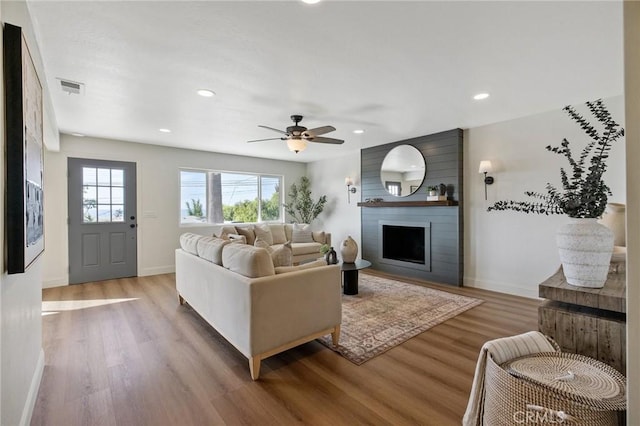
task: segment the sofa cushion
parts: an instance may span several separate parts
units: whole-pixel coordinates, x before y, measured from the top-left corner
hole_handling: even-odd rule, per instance
[[[243,244],[227,244],[222,251],[222,266],[234,272],[249,278],[255,278],[274,275],[275,273],[271,256],[266,249]]]
[[[317,232],[312,232],[312,239],[316,242],[321,244],[325,244],[326,242],[326,236],[324,231],[319,231]]]
[[[326,261],[324,259],[320,259],[315,261],[311,262],[304,263],[296,266],[283,266],[275,268],[275,274],[279,274],[297,271],[304,270],[327,265]]]
[[[312,237],[312,232],[309,225],[301,224],[293,224],[292,233],[292,243],[313,243],[314,241]]]
[[[284,224],[268,224],[269,228],[271,232],[273,240],[271,245],[276,244],[283,244],[288,241],[286,237],[285,231],[284,228]]]
[[[273,245],[273,237],[270,229],[268,225],[264,224],[260,225],[257,225],[254,227],[254,231],[256,238],[260,238],[268,243],[269,246]]]
[[[308,254],[317,253],[319,258],[321,256],[320,251],[321,243],[297,243],[292,245],[292,252],[293,256]]]
[[[197,254],[202,258],[218,265],[222,265],[222,255],[223,247],[231,242],[231,241],[215,237],[201,237],[197,242]]]
[[[194,255],[198,255],[197,250],[197,246],[198,240],[204,237],[204,236],[196,234],[190,233],[183,233],[180,237],[180,244],[181,248],[189,253]]]
[[[253,245],[254,245],[255,239],[254,227],[252,226],[248,226],[250,227],[236,227],[237,234],[244,236],[246,239],[246,244]]]
[[[272,250],[271,254],[273,261],[274,267],[292,266],[292,248],[291,243],[287,241],[286,243]]]

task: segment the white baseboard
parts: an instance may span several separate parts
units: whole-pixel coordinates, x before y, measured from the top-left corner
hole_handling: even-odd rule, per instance
[[[42,286],[42,288],[48,288],[61,286],[65,286],[69,284],[68,280],[68,276],[57,278],[56,278],[43,281]]]
[[[464,277],[464,286],[469,287],[487,290],[524,297],[538,299],[538,287],[537,285],[529,287],[527,286],[520,286],[507,283],[474,279],[475,278]]]
[[[167,266],[152,267],[140,269],[139,274],[139,276],[146,276],[157,275],[161,274],[174,273],[175,271],[175,265],[165,265]]]
[[[30,425],[41,382],[44,370],[45,360],[44,350],[41,349],[37,364],[34,373],[24,407],[20,422],[20,426],[26,426]]]

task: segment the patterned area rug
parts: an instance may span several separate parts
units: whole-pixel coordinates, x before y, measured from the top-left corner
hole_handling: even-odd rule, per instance
[[[482,303],[482,300],[468,297],[366,274],[360,274],[359,294],[351,296],[342,295],[342,321],[340,341],[337,349],[332,346],[330,335],[317,339],[326,346],[339,353],[353,363],[359,365],[430,328]]]

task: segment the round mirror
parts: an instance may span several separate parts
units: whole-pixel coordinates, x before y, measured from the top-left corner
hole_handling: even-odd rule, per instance
[[[418,149],[410,145],[399,145],[388,152],[383,161],[380,172],[381,182],[385,189],[392,195],[402,197],[410,195],[417,191],[424,179],[426,171],[426,167],[424,158]]]

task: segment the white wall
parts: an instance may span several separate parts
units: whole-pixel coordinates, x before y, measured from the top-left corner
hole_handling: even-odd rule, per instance
[[[47,152],[45,156],[45,183],[46,187],[45,216],[45,241],[55,242],[55,250],[46,251],[44,262],[44,287],[66,285],[68,281],[67,202],[67,157],[74,157],[137,162],[138,258],[138,276],[174,272],[174,249],[178,247],[179,235],[184,232],[211,234],[213,228],[204,226],[179,227],[180,195],[179,168],[184,167],[265,173],[284,176],[285,189],[305,174],[306,166],[302,163],[280,161],[173,148],[103,139],[85,138],[63,135],[59,152]]]
[[[568,220],[565,215],[550,216],[512,212],[486,212],[487,207],[499,200],[528,200],[524,193],[528,190],[545,193],[546,182],[560,185],[559,169],[568,165],[565,158],[546,151],[545,145],[557,146],[565,136],[570,142],[574,155],[578,155],[588,140],[579,127],[559,108],[558,110],[467,130],[464,136],[464,172],[465,202],[464,211],[465,233],[464,244],[465,248],[464,285],[531,297],[537,297],[537,285],[556,271],[560,264],[555,241],[556,229]],[[624,139],[620,139],[612,149],[605,180],[612,190],[613,196],[609,198],[610,202],[626,203],[625,164],[625,152]],[[480,160],[491,160],[494,170],[495,184],[488,186],[488,201],[484,200],[483,176],[477,172]],[[617,122],[624,125],[624,104],[623,97],[605,98],[605,103]],[[581,106],[576,106],[586,117],[591,115]]]
[[[7,275],[4,265],[0,277],[0,425],[29,425],[44,366],[44,354],[42,350],[41,292],[42,278],[42,255],[29,268],[25,274]],[[45,80],[38,47],[36,43],[26,5],[23,1],[1,2],[0,11],[0,19],[5,22],[21,26],[41,81]],[[45,85],[44,90],[44,113],[46,118],[44,124],[45,144],[55,145],[58,132],[54,124],[55,119]],[[3,189],[6,185],[4,170],[4,149],[0,149],[0,184]],[[4,117],[4,100],[3,85],[0,86],[0,117]],[[0,240],[4,241],[4,214],[0,220]],[[4,119],[0,119],[0,135],[5,135]],[[0,197],[0,204],[4,212],[4,197]],[[0,77],[3,68],[0,63]]]
[[[640,357],[640,264],[638,260],[640,256],[640,169],[637,164],[640,157],[640,78],[640,52],[638,48],[640,44],[640,2],[634,1],[626,1],[624,5],[625,47],[625,80],[627,160],[627,256],[629,261],[627,267],[627,347],[628,413],[627,424],[632,425],[640,424]]]
[[[312,197],[317,198],[321,195],[327,195],[328,202],[324,211],[313,223],[313,229],[321,229],[332,233],[332,245],[340,257],[340,244],[347,236],[351,236],[358,245],[359,251],[358,258],[361,258],[362,249],[360,207],[357,207],[357,202],[361,201],[360,151],[354,152],[346,152],[340,157],[309,163],[307,167],[307,176],[311,179]],[[348,203],[345,177],[351,177],[357,190],[356,194],[349,194],[352,202]]]

